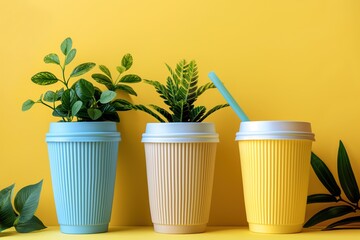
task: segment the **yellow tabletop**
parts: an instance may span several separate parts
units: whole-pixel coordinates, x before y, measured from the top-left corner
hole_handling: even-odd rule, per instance
[[[192,240],[244,240],[290,240],[288,239],[294,240],[298,239],[305,240],[335,240],[357,239],[360,235],[360,230],[353,229],[329,231],[321,231],[317,229],[305,230],[303,232],[294,234],[264,234],[252,233],[245,227],[208,227],[206,233],[194,234],[163,234],[155,233],[151,226],[140,227],[124,226],[119,227],[110,227],[109,232],[105,233],[84,235],[74,235],[64,234],[59,231],[59,227],[49,227],[44,230],[26,234],[16,233],[14,229],[8,230],[4,232],[0,233],[0,238],[23,239],[50,240],[54,239],[59,240],[86,239],[109,240],[115,239],[134,240],[185,240],[183,239]]]

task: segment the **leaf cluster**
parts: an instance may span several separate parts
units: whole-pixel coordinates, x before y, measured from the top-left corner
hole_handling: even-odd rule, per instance
[[[167,109],[154,104],[150,104],[151,109],[143,105],[132,105],[133,109],[143,111],[154,117],[161,122],[201,122],[211,114],[220,109],[228,106],[228,104],[217,105],[209,110],[207,110],[205,106],[195,106],[195,103],[199,96],[203,94],[206,91],[215,87],[214,83],[207,83],[202,86],[198,87],[198,70],[196,62],[193,60],[188,63],[186,60],[181,60],[173,70],[167,63],[166,66],[170,74],[171,75],[167,77],[166,84],[163,84],[158,81],[150,80],[144,80],[144,82],[154,87],[156,91],[163,100],[167,108]]]
[[[131,109],[131,104],[127,101],[123,99],[116,99],[116,91],[122,91],[136,96],[135,90],[126,84],[140,82],[141,78],[134,74],[124,74],[133,65],[133,59],[131,54],[125,54],[122,59],[120,65],[116,67],[118,74],[114,80],[110,71],[105,65],[98,65],[102,73],[93,74],[92,78],[97,82],[104,85],[109,90],[103,91],[84,78],[78,78],[93,69],[96,64],[92,62],[83,63],[75,67],[67,77],[66,74],[66,69],[76,56],[77,51],[72,46],[72,42],[71,38],[67,38],[61,43],[60,48],[64,58],[62,64],[59,57],[56,53],[50,53],[44,57],[44,62],[48,64],[54,64],[60,67],[61,71],[61,78],[52,73],[47,71],[43,71],[35,74],[31,79],[35,84],[42,85],[51,85],[57,83],[61,83],[63,87],[55,91],[50,90],[41,95],[36,101],[30,99],[24,102],[22,106],[23,111],[29,110],[34,104],[39,103],[51,109],[53,116],[59,117],[64,121],[70,122],[76,119],[79,121],[112,121],[119,122],[120,120],[117,111],[125,111]],[[70,80],[77,78],[74,83],[70,86]]]
[[[340,203],[333,206],[327,207],[314,215],[305,223],[304,227],[310,227],[327,220],[340,217],[349,214],[355,213],[360,210],[359,203],[360,197],[359,188],[355,176],[353,172],[347,152],[343,143],[340,141],[338,150],[337,163],[338,176],[341,188],[340,188],[331,172],[324,162],[316,155],[312,152],[311,159],[311,164],[314,171],[320,181],[328,191],[329,193],[314,194],[309,196],[308,195],[307,204],[316,203]],[[360,222],[360,216],[351,216],[334,222],[327,226],[324,230],[336,229],[352,223]],[[342,196],[343,192],[347,199]]]
[[[34,185],[30,185],[23,188],[17,193],[14,200],[14,204],[16,211],[13,208],[11,200],[13,194],[14,184],[0,191],[0,231],[10,228],[14,226],[17,232],[22,233],[26,233],[46,228],[39,218],[34,215],[37,209],[39,203],[39,199],[42,186],[42,180]]]

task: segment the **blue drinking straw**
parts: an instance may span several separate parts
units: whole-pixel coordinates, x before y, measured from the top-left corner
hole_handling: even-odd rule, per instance
[[[244,112],[225,87],[221,81],[214,72],[211,72],[207,75],[214,84],[235,112],[239,118],[243,121],[249,121],[249,119]]]

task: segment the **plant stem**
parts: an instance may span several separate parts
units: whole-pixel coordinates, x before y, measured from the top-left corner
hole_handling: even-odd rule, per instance
[[[54,103],[54,107],[51,106],[47,104],[41,100],[40,99],[40,103],[53,110],[54,111],[56,111],[55,105],[55,101]],[[67,121],[63,118],[65,117],[62,117],[63,121]]]
[[[114,81],[114,85],[117,85],[120,80],[121,73],[120,72],[116,78],[115,83]]]
[[[41,100],[40,99],[40,103],[41,103],[49,108],[53,110],[55,110],[55,108],[47,104]]]
[[[70,78],[67,80],[65,78],[65,64],[64,62],[64,66],[61,66],[62,72],[63,81],[60,81],[65,85],[66,89],[70,89],[68,87],[68,82]]]

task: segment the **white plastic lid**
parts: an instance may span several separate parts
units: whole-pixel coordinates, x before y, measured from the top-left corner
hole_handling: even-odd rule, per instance
[[[117,129],[115,122],[54,122],[50,124],[49,132],[46,135],[46,142],[88,142],[119,141],[121,140],[121,136]]]
[[[287,121],[248,121],[244,122],[241,122],[239,131],[236,135],[236,140],[252,140],[275,139],[303,139],[315,141],[314,135],[311,131],[311,125],[309,122]]]
[[[215,131],[215,127],[213,123],[201,123],[191,122],[187,123],[181,122],[174,123],[148,123],[146,126],[146,131],[142,135],[142,142],[146,143],[155,142],[167,142],[171,143],[180,142],[219,142],[219,136]]]

